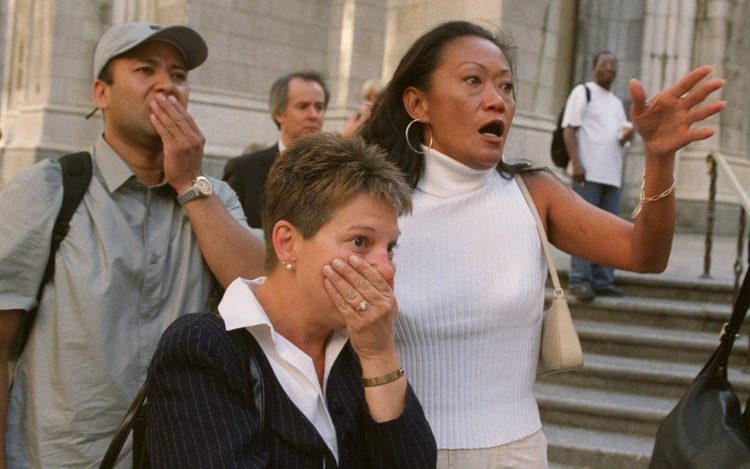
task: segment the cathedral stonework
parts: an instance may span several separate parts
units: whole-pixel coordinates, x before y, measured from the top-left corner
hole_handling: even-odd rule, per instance
[[[682,150],[677,159],[679,227],[702,230],[708,189],[704,158],[713,151],[726,155],[739,178],[750,188],[750,161],[747,150],[750,139],[750,80],[750,58],[744,52],[750,44],[750,0],[221,0],[0,0],[0,74],[3,83],[0,98],[0,187],[19,171],[38,160],[89,147],[101,130],[101,115],[84,119],[91,110],[91,63],[97,39],[113,23],[138,20],[189,24],[200,30],[209,44],[208,62],[191,74],[190,111],[206,137],[204,172],[220,176],[225,160],[239,154],[248,144],[267,145],[275,141],[278,133],[267,112],[267,93],[275,77],[293,70],[317,70],[325,76],[332,92],[324,129],[340,131],[348,115],[360,106],[360,87],[369,78],[388,79],[401,55],[416,37],[439,22],[454,19],[470,20],[511,35],[516,48],[517,113],[504,157],[550,166],[549,144],[556,117],[573,85],[589,79],[594,52],[609,49],[619,58],[619,72],[613,91],[629,106],[628,79],[638,77],[649,92],[657,91],[697,65],[712,64],[716,75],[728,79],[721,98],[730,102],[725,111],[710,123],[720,129],[714,137]],[[626,155],[622,214],[637,202],[644,153],[637,140]],[[718,200],[730,213],[737,200],[721,177]],[[729,231],[736,229],[734,220],[723,223],[721,209],[718,222]]]

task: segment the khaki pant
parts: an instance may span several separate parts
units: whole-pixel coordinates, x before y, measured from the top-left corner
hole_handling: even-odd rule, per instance
[[[469,449],[446,449],[438,451],[437,469],[547,469],[547,439],[541,430],[520,440],[491,448]]]

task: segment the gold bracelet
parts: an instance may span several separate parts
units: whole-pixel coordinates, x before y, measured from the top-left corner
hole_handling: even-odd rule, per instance
[[[642,178],[641,190],[638,203],[631,214],[631,218],[634,219],[638,216],[642,209],[643,204],[657,201],[665,198],[669,196],[675,189],[677,180],[675,175],[673,173],[673,181],[670,187],[665,190],[661,193],[657,195],[649,197],[645,197],[645,167]]]
[[[371,387],[383,385],[397,380],[405,375],[404,367],[398,369],[386,374],[372,378],[361,378],[361,382],[363,386],[367,387]]]

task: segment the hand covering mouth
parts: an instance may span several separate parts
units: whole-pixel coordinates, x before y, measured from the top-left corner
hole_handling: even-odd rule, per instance
[[[504,129],[504,124],[501,122],[492,122],[480,128],[480,134],[487,135],[497,137],[502,137]]]

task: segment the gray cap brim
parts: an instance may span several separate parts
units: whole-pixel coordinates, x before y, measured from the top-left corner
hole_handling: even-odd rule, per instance
[[[186,25],[178,25],[162,26],[154,23],[140,22],[115,25],[108,29],[98,42],[95,54],[93,68],[94,79],[96,79],[109,61],[123,54],[148,41],[163,41],[174,45],[181,53],[184,59],[187,70],[191,70],[199,66],[206,60],[208,53],[206,42],[196,30]]]

